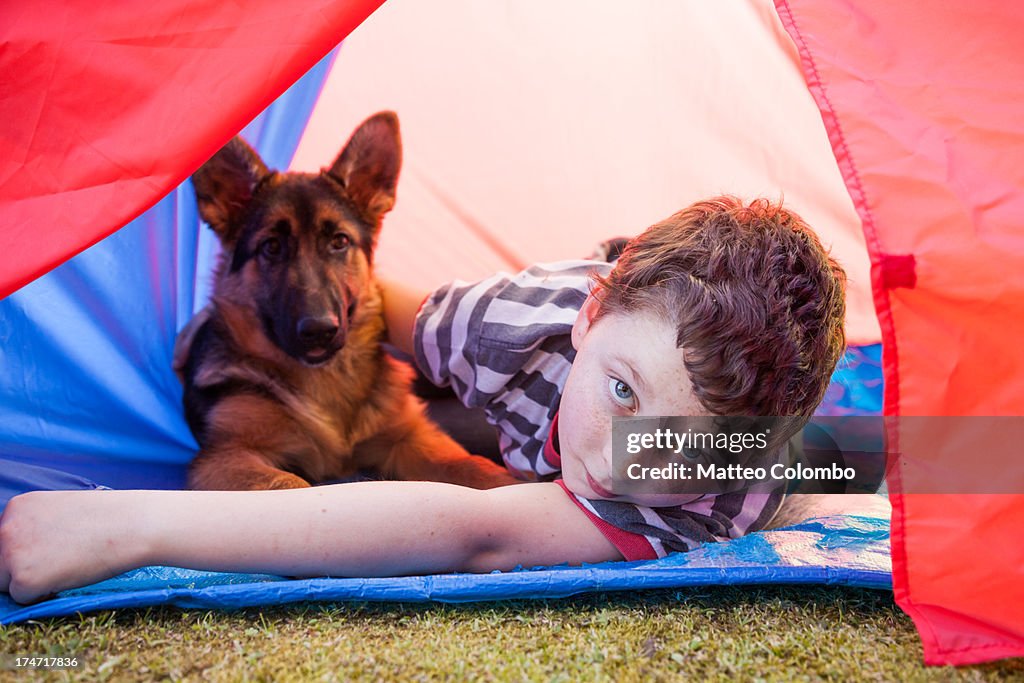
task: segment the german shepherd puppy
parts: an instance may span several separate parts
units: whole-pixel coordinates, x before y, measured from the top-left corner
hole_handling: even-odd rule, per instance
[[[399,128],[396,114],[381,112],[362,123],[331,166],[316,174],[274,172],[240,137],[232,140],[192,175],[200,214],[219,237],[223,248],[210,305],[179,335],[174,364],[183,380],[186,418],[201,447],[187,475],[190,488],[225,490],[294,488],[348,476],[370,468],[389,478],[444,481],[483,489],[517,482],[505,469],[485,458],[469,454],[426,417],[423,405],[411,392],[412,368],[386,354],[381,345],[385,332],[381,293],[373,278],[372,259],[383,215],[392,209],[401,160]]]

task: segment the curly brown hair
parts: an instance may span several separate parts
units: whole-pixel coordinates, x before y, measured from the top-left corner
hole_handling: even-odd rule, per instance
[[[715,415],[775,416],[809,418],[823,398],[832,373],[845,348],[844,322],[846,274],[824,249],[815,233],[798,215],[763,198],[746,205],[734,196],[722,196],[697,203],[654,225],[629,242],[611,274],[598,280],[595,294],[601,302],[594,322],[605,315],[649,309],[673,322],[677,330],[676,345],[684,350],[684,360],[694,392],[705,408]]]

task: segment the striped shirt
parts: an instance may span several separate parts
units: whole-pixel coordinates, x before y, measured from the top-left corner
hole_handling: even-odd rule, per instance
[[[429,295],[419,310],[414,327],[415,360],[422,371],[438,386],[451,386],[464,405],[482,408],[491,424],[497,428],[502,455],[507,468],[523,480],[556,481],[627,560],[652,559],[672,552],[689,550],[702,543],[736,538],[764,527],[781,507],[782,493],[734,493],[705,496],[691,503],[665,508],[654,508],[617,501],[585,499],[570,492],[561,481],[556,424],[562,390],[576,354],[570,339],[571,328],[589,292],[590,274],[608,275],[611,264],[586,259],[536,265],[516,274],[499,273],[478,283],[452,282]]]

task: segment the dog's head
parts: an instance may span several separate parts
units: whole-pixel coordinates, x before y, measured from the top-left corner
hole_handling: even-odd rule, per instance
[[[371,272],[372,257],[383,215],[392,208],[401,161],[401,147],[397,116],[382,111],[361,124],[330,167],[317,174],[281,173],[269,170],[259,156],[238,136],[208,160],[192,177],[201,216],[220,238],[224,254],[216,293],[248,306],[255,312],[267,337],[287,354],[311,367],[326,363],[344,346],[349,325],[363,294],[372,285]]]

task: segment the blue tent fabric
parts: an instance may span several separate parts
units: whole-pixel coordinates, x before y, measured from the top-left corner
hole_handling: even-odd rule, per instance
[[[814,415],[821,416],[872,415],[881,415],[883,394],[882,351],[882,344],[850,346],[838,364],[824,398]]]
[[[610,562],[579,567],[557,566],[484,574],[457,574],[378,578],[325,578],[290,580],[278,576],[200,572],[169,567],[146,567],[91,586],[62,592],[53,599],[30,606],[18,605],[0,593],[0,625],[105,609],[132,608],[163,604],[196,609],[233,609],[257,605],[275,605],[306,601],[433,601],[455,603],[488,600],[558,598],[586,592],[632,590],[727,584],[826,584],[891,589],[888,520],[867,517],[839,516],[813,519],[785,529],[756,533],[727,543],[709,544],[690,552],[673,554],[660,560],[633,562]]]
[[[101,488],[107,488],[81,476],[61,471],[29,464],[0,459],[0,515],[3,511],[9,499],[16,495],[33,490],[93,490]]]

